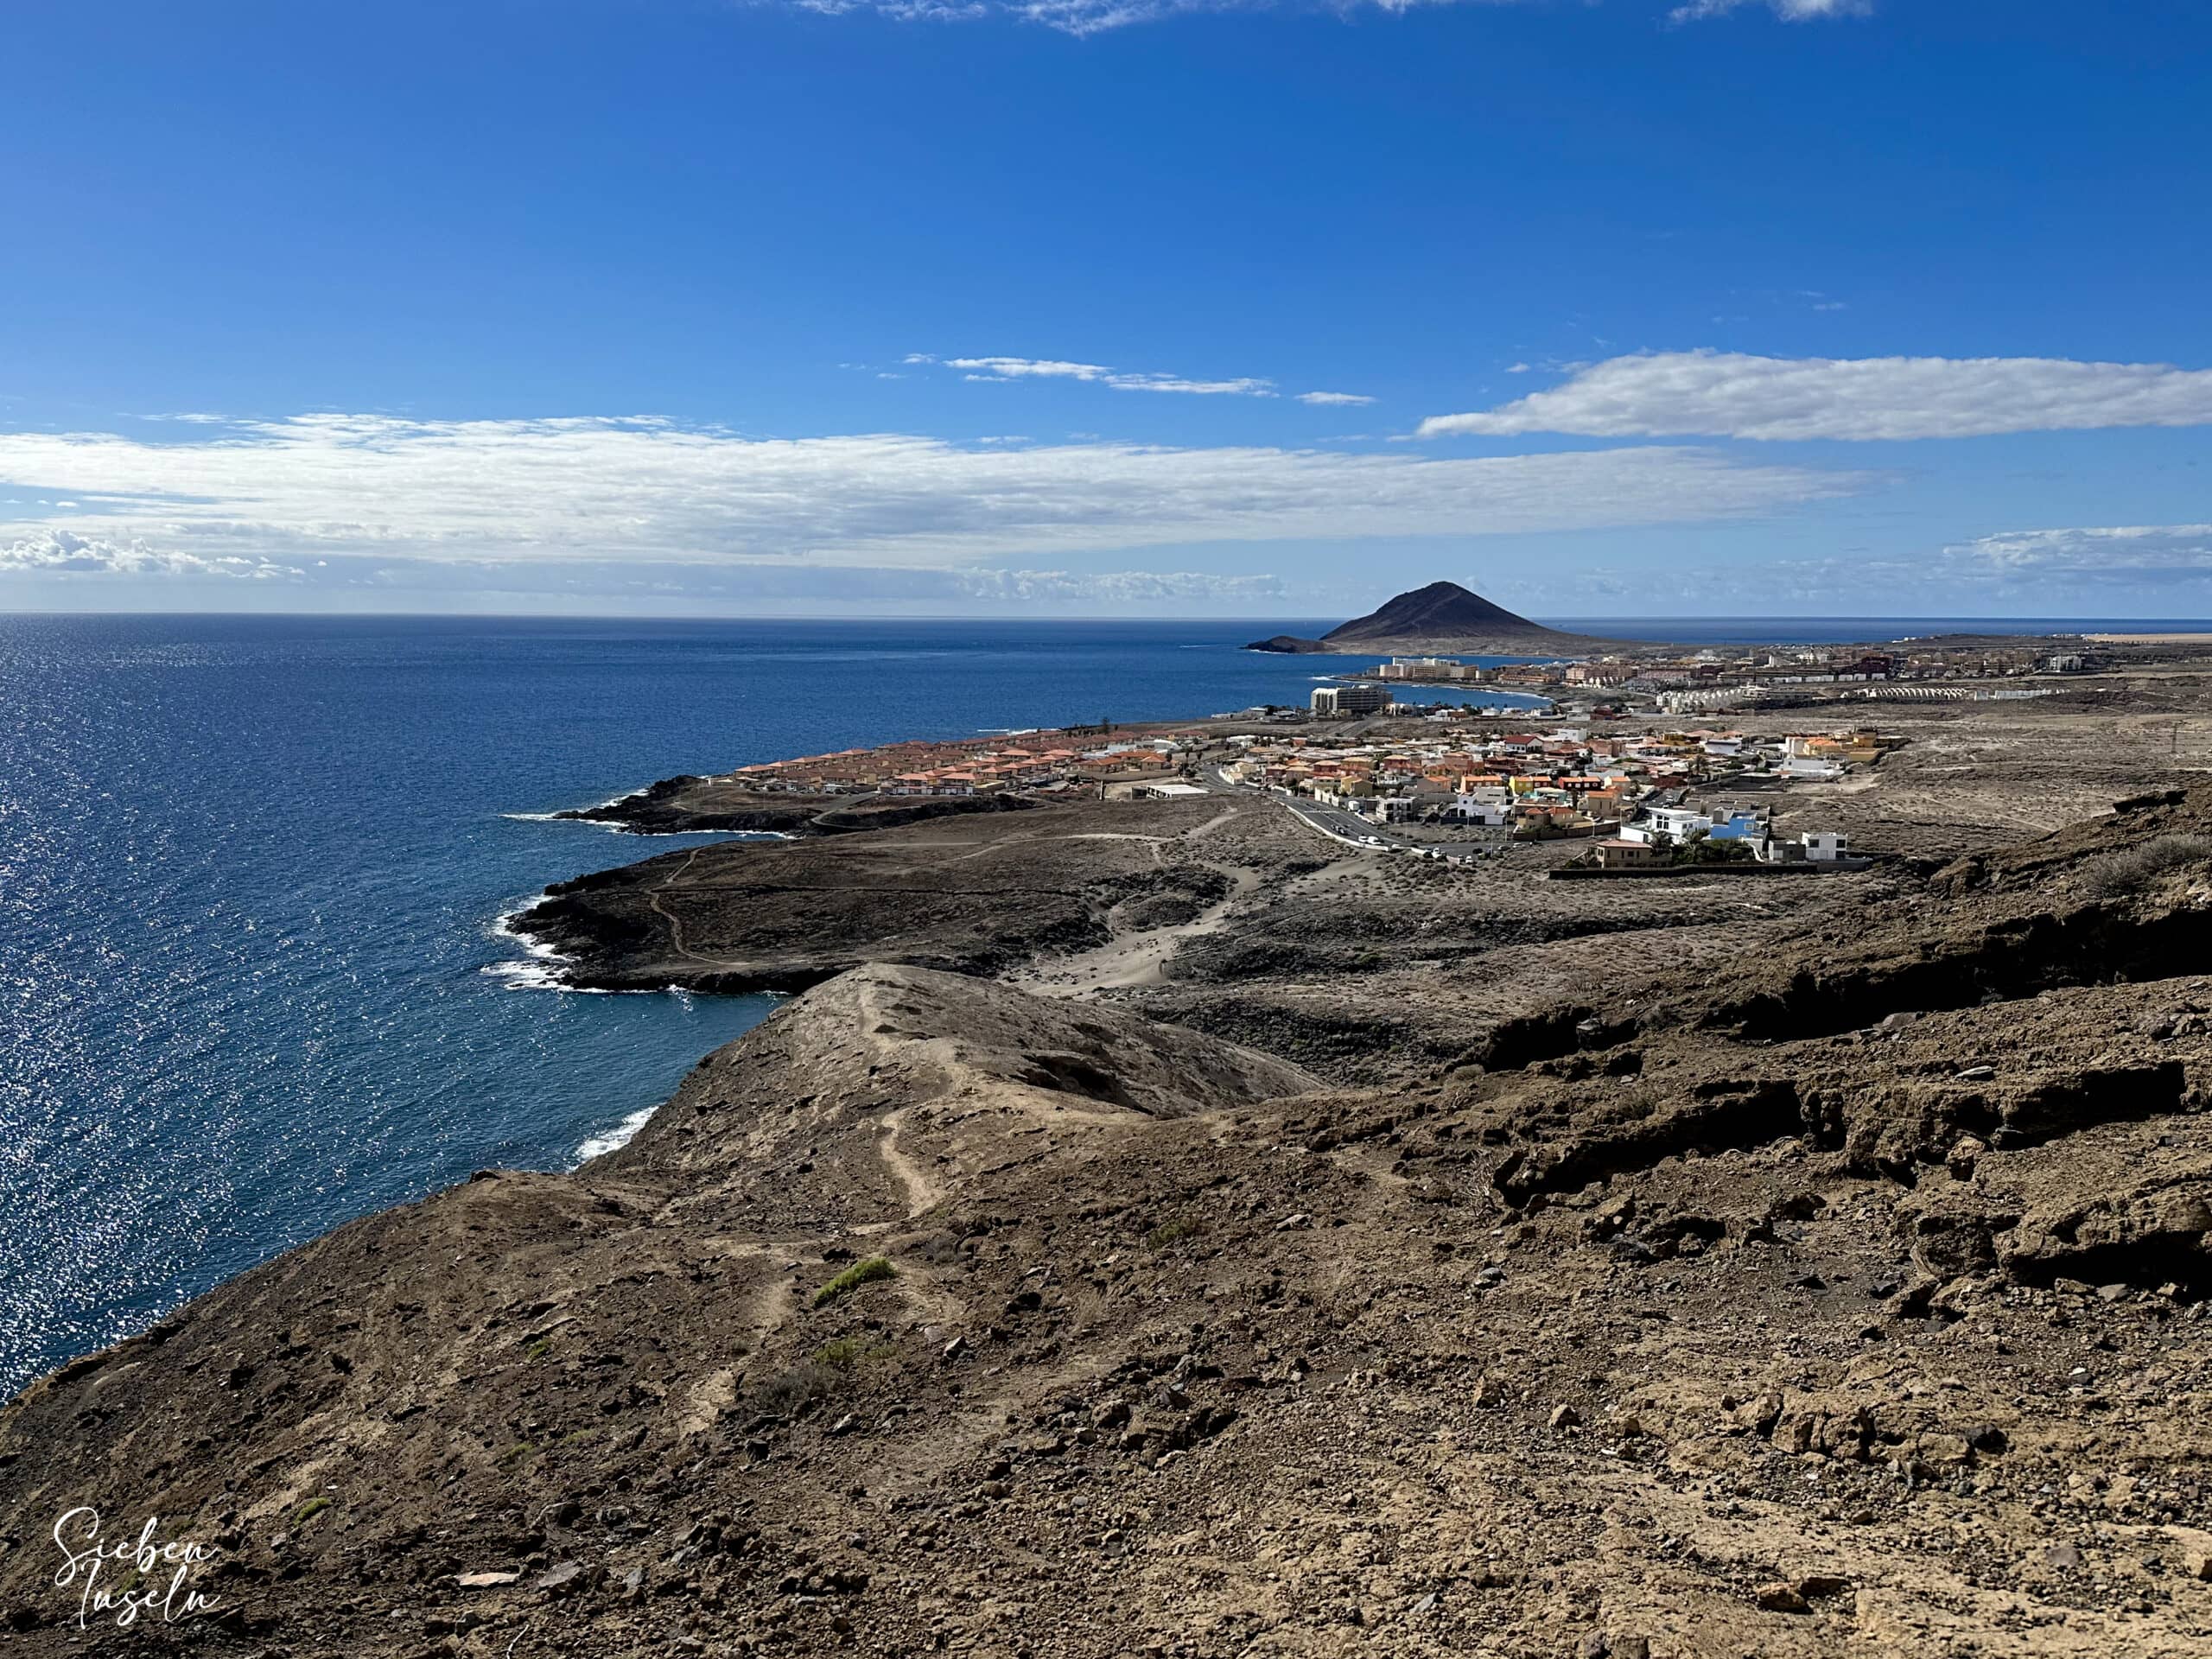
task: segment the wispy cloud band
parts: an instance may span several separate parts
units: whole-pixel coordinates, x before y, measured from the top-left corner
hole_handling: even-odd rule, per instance
[[[702,565],[778,562],[962,568],[1003,559],[1208,543],[1360,537],[1464,536],[1688,522],[1764,514],[1859,488],[1863,475],[1747,461],[1694,448],[1657,447],[1475,459],[1243,447],[1178,448],[1110,442],[963,447],[932,438],[894,434],[771,440],[648,419],[432,422],[369,416],[319,415],[194,431],[188,440],[160,442],[113,434],[0,434],[0,481],[79,503],[14,527],[17,540],[67,533],[122,550],[106,559],[276,560],[352,556],[400,560],[654,560]]]
[[[786,0],[797,9],[830,17],[864,13],[904,22],[969,23],[996,18],[1031,22],[1081,37],[1184,16],[1208,13],[1279,11],[1299,13],[1376,10],[1392,16],[1452,5],[1503,5],[1535,3],[1536,0]],[[1765,10],[1786,22],[1801,22],[1870,15],[1872,0],[1685,0],[1662,14],[1672,22],[1688,23],[1720,16],[1746,6]]]
[[[950,357],[916,352],[904,356],[903,364],[914,367],[940,367],[957,371],[969,382],[1005,383],[1037,380],[1062,380],[1098,385],[1117,391],[1205,396],[1224,396],[1273,398],[1281,395],[1274,380],[1265,377],[1198,378],[1161,372],[1122,370],[1102,365],[1065,359],[1041,359],[1004,355]],[[1311,391],[1295,394],[1299,402],[1317,405],[1362,405],[1376,401],[1369,396],[1334,391]]]
[[[1418,436],[1512,436],[1539,433],[1614,437],[1717,435],[1754,440],[1905,440],[2112,427],[2196,425],[2212,423],[2212,370],[2044,358],[1950,358],[1789,359],[1701,351],[1619,356],[1581,369],[1561,385],[1484,411],[1433,416],[1420,423]]]
[[[1669,16],[1675,22],[1688,22],[1719,17],[1749,5],[1764,7],[1787,22],[1806,22],[1870,16],[1874,10],[1872,0],[1690,0],[1676,6]]]
[[[2149,588],[2212,581],[2212,524],[2037,529],[1999,533],[1948,546],[1943,551],[1942,568],[1950,577],[2005,582],[2063,583]]]

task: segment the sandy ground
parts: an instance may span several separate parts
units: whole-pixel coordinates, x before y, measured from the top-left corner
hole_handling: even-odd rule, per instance
[[[645,975],[737,962],[830,977],[697,1068],[629,1147],[568,1174],[497,1172],[333,1231],[37,1385],[0,1414],[0,1649],[59,1659],[134,1645],[232,1659],[626,1659],[648,1654],[1039,1659],[2196,1659],[2212,1648],[2212,792],[2171,790],[2212,756],[2212,696],[2178,671],[2094,683],[2036,702],[1853,710],[1909,740],[1876,769],[1774,798],[1785,826],[1837,825],[1891,859],[1870,873],[1778,882],[1548,883],[1543,846],[1455,868],[1325,843],[1268,803],[1099,804],[651,860],[573,894]],[[54,1587],[46,1519],[78,1503],[199,1542],[218,1614],[188,1634],[83,1632]]]

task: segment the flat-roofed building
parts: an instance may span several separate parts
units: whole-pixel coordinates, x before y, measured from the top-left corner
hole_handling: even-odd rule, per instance
[[[1381,713],[1390,706],[1393,697],[1387,689],[1374,685],[1357,683],[1316,688],[1311,695],[1311,713],[1319,718],[1347,717]]]

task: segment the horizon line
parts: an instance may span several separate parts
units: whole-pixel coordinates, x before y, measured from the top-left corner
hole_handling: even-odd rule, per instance
[[[1023,623],[1035,625],[1100,623],[1197,623],[1240,626],[1267,623],[1327,621],[1326,616],[1275,614],[1205,615],[1128,613],[1012,615],[1002,613],[928,612],[861,613],[498,611],[444,610],[255,610],[137,607],[33,607],[0,608],[0,620],[36,617],[142,617],[276,620],[340,620],[583,622],[820,622],[843,623],[909,622]],[[1527,619],[1562,631],[1597,622],[2092,622],[2199,626],[2212,632],[2212,617],[2099,616],[2041,613],[1883,613],[1855,611],[1605,613]]]

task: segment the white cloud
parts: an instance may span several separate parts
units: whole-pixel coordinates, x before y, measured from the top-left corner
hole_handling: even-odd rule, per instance
[[[1746,4],[1764,4],[1784,21],[1797,22],[1869,16],[1874,10],[1871,0],[1690,0],[1670,13],[1672,20],[1679,22],[1708,19],[1732,12]]]
[[[1712,610],[1716,594],[1744,613],[1794,614],[1813,594],[1834,613],[1873,616],[2056,616],[2115,613],[2112,608],[2141,604],[2137,614],[2195,615],[2212,590],[2212,523],[2161,525],[2036,529],[1995,533],[1936,548],[1758,559],[1732,564],[1693,561],[1632,569],[1534,564],[1484,586],[1504,602],[1548,606],[1553,615],[1586,616],[1606,613],[1696,614]]]
[[[1942,551],[1946,573],[1964,579],[2131,586],[2157,586],[2212,580],[2212,523],[2167,525],[2060,528],[2005,532],[1948,546]]]
[[[1418,436],[1512,435],[1543,432],[1608,436],[1715,435],[1756,440],[1896,440],[2109,427],[2193,425],[2212,423],[2212,372],[2156,364],[2117,364],[2040,358],[1782,359],[1700,351],[1620,356],[1582,369],[1562,385],[1484,411],[1430,417],[1420,423]]]
[[[1198,395],[1221,395],[1273,397],[1278,395],[1273,383],[1264,378],[1245,378],[1216,380],[1197,380],[1168,374],[1146,374],[1117,377],[1110,382],[1116,389]]]
[[[1063,570],[980,569],[944,573],[961,597],[997,601],[1153,606],[1160,603],[1243,601],[1280,597],[1285,589],[1281,580],[1273,575],[1228,575],[1186,572],[1160,573],[1135,571],[1074,573]]]
[[[669,563],[584,563],[512,559],[383,563],[366,560],[334,560],[325,571],[325,585],[435,602],[461,594],[477,604],[499,600],[728,603],[751,608],[831,604],[841,609],[890,607],[1078,608],[1092,613],[1242,605],[1249,614],[1256,601],[1279,601],[1286,589],[1274,575],[978,567],[949,569],[863,565],[761,564],[707,566]]]
[[[118,541],[56,527],[37,527],[11,541],[0,540],[0,574],[106,573],[204,575],[252,579],[302,577],[306,571],[261,557],[237,555],[207,557],[151,548],[141,540]]]
[[[1001,355],[944,358],[927,353],[908,353],[902,360],[908,365],[939,366],[961,372],[964,379],[979,383],[1004,383],[1037,379],[1059,379],[1105,385],[1114,390],[1205,396],[1236,396],[1271,398],[1281,395],[1274,381],[1260,376],[1202,379],[1163,372],[1125,371],[1098,364],[1062,359],[1037,359]],[[1358,394],[1319,391],[1294,394],[1300,402],[1318,405],[1372,404],[1374,398]]]
[[[904,22],[966,22],[990,18],[1012,18],[1035,23],[1081,37],[1181,16],[1230,11],[1351,12],[1371,7],[1393,16],[1433,6],[1460,4],[1503,5],[1538,3],[1535,0],[787,0],[798,9],[833,17],[861,11]],[[1677,23],[1719,16],[1746,4],[1764,6],[1785,21],[1800,22],[1869,15],[1872,0],[1686,0],[1666,15]]]
[[[1272,380],[1249,377],[1205,381],[1159,372],[1126,372],[1096,364],[1052,359],[1034,359],[1007,356],[945,358],[913,353],[902,359],[908,364],[938,365],[963,372],[964,378],[972,382],[1001,383],[1030,379],[1062,379],[1103,385],[1116,390],[1202,395],[1222,395],[1271,397],[1279,395]]]
[[[903,360],[911,364],[935,364],[969,372],[970,377],[1006,380],[1027,378],[1068,378],[1081,381],[1110,381],[1115,372],[1103,365],[1058,360],[1023,359],[1003,356],[941,359],[924,354],[909,354]]]
[[[1469,460],[1255,447],[1184,448],[1116,442],[972,446],[897,434],[766,440],[646,418],[433,422],[368,416],[318,415],[242,425],[162,443],[110,433],[0,433],[0,487],[73,493],[88,505],[78,514],[20,524],[10,569],[53,568],[66,556],[108,569],[229,569],[313,556],[400,562],[664,563],[696,567],[800,563],[961,569],[999,559],[1211,543],[1476,535],[1691,522],[1761,515],[1860,488],[1866,475],[1745,461],[1700,449],[1661,446]]]

